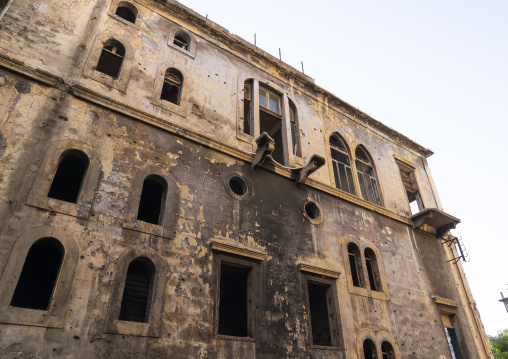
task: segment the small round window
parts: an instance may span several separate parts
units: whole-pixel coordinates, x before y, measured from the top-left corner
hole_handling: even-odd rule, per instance
[[[238,200],[246,200],[250,198],[252,194],[252,189],[249,182],[238,172],[228,172],[224,177],[224,187],[228,193],[230,195],[234,198]]]
[[[238,176],[232,176],[229,180],[229,187],[233,193],[239,196],[242,196],[246,194],[248,189],[246,182],[240,177]]]
[[[301,210],[303,215],[310,223],[314,224],[318,224],[322,222],[322,216],[320,206],[314,201],[309,198],[305,198],[302,202]]]

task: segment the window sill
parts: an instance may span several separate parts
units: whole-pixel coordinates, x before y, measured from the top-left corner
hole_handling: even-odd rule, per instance
[[[43,310],[13,307],[8,305],[0,307],[0,323],[13,324],[18,325],[51,328],[63,328],[63,321],[61,317],[62,313],[59,315],[54,314],[52,309],[50,310]]]
[[[118,78],[113,78],[98,71],[94,68],[85,72],[84,76],[91,79],[103,84],[107,86],[118,90],[124,93],[126,92],[127,82],[128,79],[122,79],[122,74],[120,74]],[[125,58],[124,61],[125,63]]]
[[[153,235],[169,239],[173,238],[174,233],[169,230],[163,226],[153,224],[138,220],[134,222],[128,221],[124,222],[123,228],[139,232]]]
[[[136,19],[136,23],[133,23],[122,18],[111,11],[110,12],[108,15],[112,18],[120,22],[137,30],[140,30],[140,22],[141,22],[139,18]],[[111,8],[113,11],[113,6]]]
[[[88,219],[91,206],[90,203],[72,203],[59,200],[52,198],[40,196],[29,196],[26,205],[37,208],[49,211],[63,214],[79,218]]]
[[[238,341],[255,343],[255,338],[249,337],[241,337],[222,335],[218,334],[214,337],[217,339],[226,340]]]
[[[340,347],[332,346],[328,346],[316,345],[312,344],[311,347],[312,350],[319,350],[336,351],[340,351],[343,349]]]
[[[181,104],[179,105],[160,99],[160,91],[156,91],[158,92],[154,92],[154,94],[151,99],[151,104],[164,109],[181,116],[185,118],[186,117],[187,109],[187,105],[181,102]]]
[[[105,330],[105,333],[110,334],[114,334],[134,336],[143,337],[160,337],[160,326],[158,331],[153,329],[150,323],[142,323],[136,322],[122,321],[117,319],[108,324]]]
[[[195,48],[193,52],[192,49],[189,51],[182,48],[169,41],[168,42],[168,46],[181,53],[193,59],[195,58]]]

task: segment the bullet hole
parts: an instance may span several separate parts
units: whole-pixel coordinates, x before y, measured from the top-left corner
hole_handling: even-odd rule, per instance
[[[81,339],[80,338],[79,336],[75,335],[73,338],[77,340]]]
[[[30,93],[31,89],[31,87],[29,83],[25,81],[19,81],[15,86],[15,87],[18,92],[26,94],[26,93]]]
[[[82,255],[79,257],[82,259],[86,258]]]
[[[112,137],[111,134],[108,133],[107,135],[108,137]]]
[[[56,116],[60,119],[62,119],[64,121],[68,121],[68,118],[64,116],[60,115]]]

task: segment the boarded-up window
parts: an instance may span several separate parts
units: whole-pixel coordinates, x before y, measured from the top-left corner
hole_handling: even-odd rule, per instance
[[[353,243],[349,243],[347,247],[348,253],[349,263],[351,272],[352,280],[353,285],[357,287],[364,287],[363,279],[363,275],[360,252],[357,246]]]
[[[53,238],[43,238],[34,243],[31,247],[27,255],[12,298],[10,305],[16,307],[43,310],[48,310],[51,302],[64,255],[64,249],[60,242]]]
[[[253,337],[252,296],[252,268],[231,263],[222,263],[220,270],[218,330],[218,334],[230,336],[243,337]]]
[[[127,272],[120,312],[119,320],[146,323],[148,320],[150,311],[153,281],[155,273],[155,267],[152,261],[144,257],[140,257],[132,261],[129,266]]]
[[[125,55],[125,47],[119,42],[115,40],[108,40],[104,46],[102,51],[97,65],[96,70],[102,73],[115,79],[119,77],[120,72],[123,62]]]
[[[65,151],[61,157],[50,188],[48,193],[48,197],[76,204],[79,196],[89,163],[89,159],[87,155],[80,151],[76,150]]]
[[[164,211],[165,199],[167,191],[167,182],[162,177],[155,175],[150,175],[144,180],[139,205],[137,219],[152,224],[161,225]]]
[[[356,168],[362,196],[365,200],[369,201],[378,205],[381,205],[381,200],[379,192],[377,180],[374,168],[371,161],[370,157],[362,147],[357,147],[355,152],[356,158]]]
[[[342,190],[350,193],[356,195],[356,192],[353,179],[353,173],[351,167],[351,163],[349,153],[344,142],[338,134],[333,134],[330,138],[331,153],[332,159],[332,163],[334,174],[336,187]]]

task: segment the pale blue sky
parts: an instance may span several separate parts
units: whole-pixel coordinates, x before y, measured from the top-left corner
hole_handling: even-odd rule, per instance
[[[286,1],[183,0],[182,3],[250,42],[257,33],[257,46],[277,57],[280,46],[283,61],[300,70],[300,61],[304,62],[305,73],[314,78],[317,84],[436,153],[428,160],[445,211],[461,219],[462,223],[452,233],[463,238],[471,261],[464,266],[487,333],[493,335],[500,329],[508,328],[508,314],[499,299],[501,290],[508,296],[506,269],[508,248],[504,226],[508,221],[504,204],[508,204],[508,171],[502,156],[505,151],[508,116],[507,102],[508,94],[508,1],[435,0],[425,1],[370,0],[347,1],[342,0]]]

